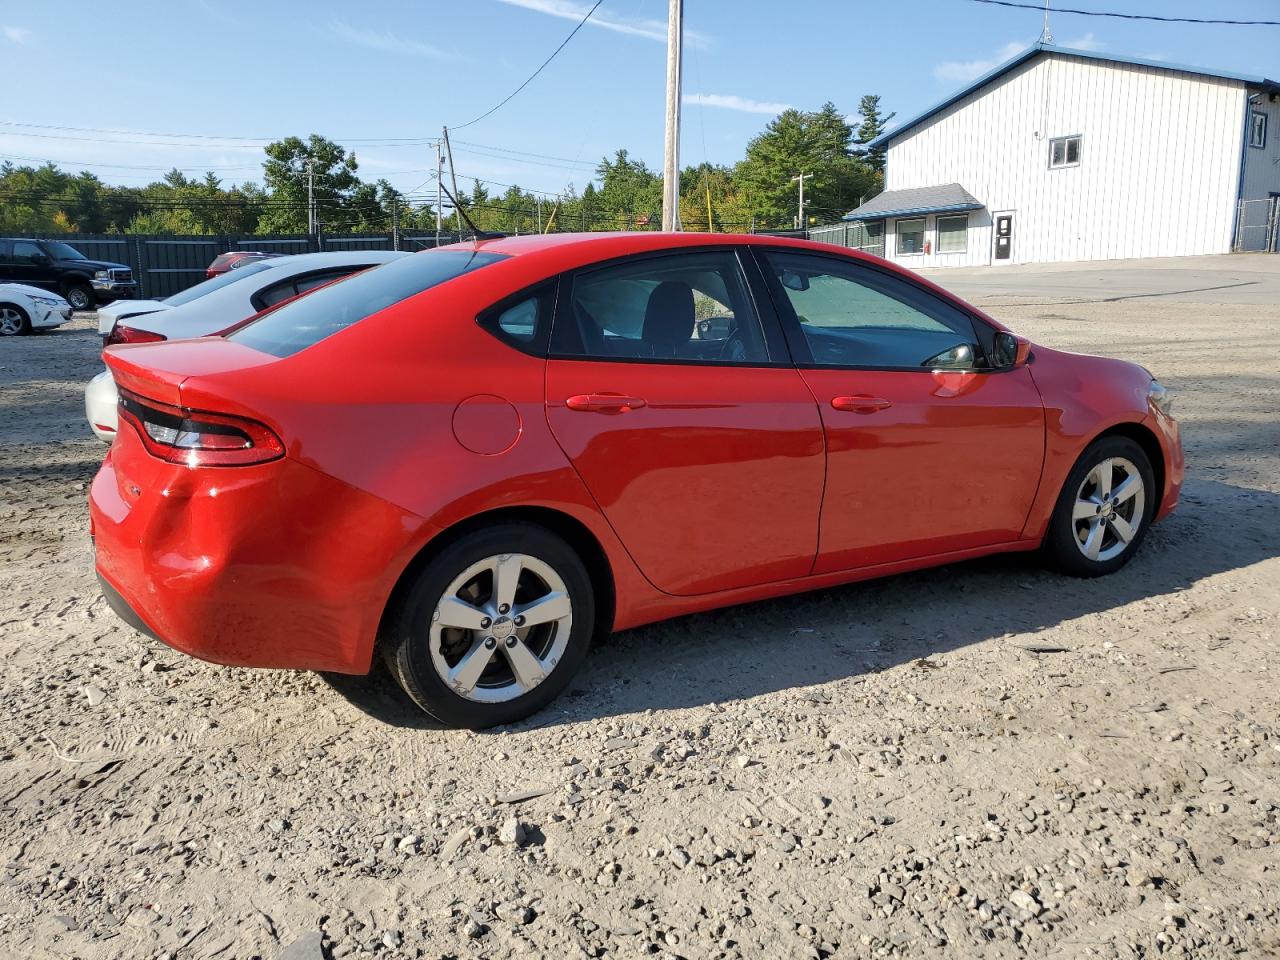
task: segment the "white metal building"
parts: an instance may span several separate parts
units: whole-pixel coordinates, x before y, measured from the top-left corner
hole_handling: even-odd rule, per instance
[[[1280,83],[1263,78],[1037,44],[973,82],[969,87],[881,136],[873,145],[887,145],[886,191],[846,215],[847,242],[908,265],[924,267],[1091,260],[1226,253],[1234,249],[1275,249],[1280,212]]]

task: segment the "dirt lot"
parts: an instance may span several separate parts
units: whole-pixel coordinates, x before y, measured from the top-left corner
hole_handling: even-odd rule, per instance
[[[1191,473],[1180,513],[1153,530],[1140,557],[1118,576],[1092,583],[1061,579],[1023,558],[1000,558],[706,615],[629,632],[599,647],[567,698],[525,725],[483,734],[427,729],[384,677],[360,681],[216,668],[183,657],[124,628],[97,597],[87,532],[85,489],[104,451],[83,424],[80,388],[95,370],[97,346],[90,319],[53,334],[0,343],[0,654],[0,957],[158,958],[479,957],[1166,957],[1280,956],[1280,305],[1215,305],[1151,296],[1081,302],[1034,296],[987,296],[990,310],[1044,344],[1141,360],[1178,392]]]

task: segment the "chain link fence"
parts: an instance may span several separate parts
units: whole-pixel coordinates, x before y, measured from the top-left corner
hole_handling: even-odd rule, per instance
[[[1233,252],[1280,252],[1280,195],[1273,195],[1266,199],[1242,200],[1238,202],[1234,238]]]

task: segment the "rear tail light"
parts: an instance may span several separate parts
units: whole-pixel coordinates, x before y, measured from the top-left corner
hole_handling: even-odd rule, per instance
[[[268,427],[252,419],[175,407],[144,398],[122,389],[118,392],[120,417],[134,426],[149,454],[167,461],[191,466],[231,466],[263,463],[280,458],[284,453],[283,442]]]
[[[105,346],[120,344],[132,344],[158,342],[168,340],[164,335],[150,331],[142,330],[130,327],[117,321],[104,342]]]

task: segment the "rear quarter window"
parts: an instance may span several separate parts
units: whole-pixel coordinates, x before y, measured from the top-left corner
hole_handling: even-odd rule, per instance
[[[417,294],[505,258],[500,254],[459,251],[442,251],[412,255],[362,272],[287,304],[233,333],[227,338],[256,350],[280,357],[290,356],[378,312]]]

